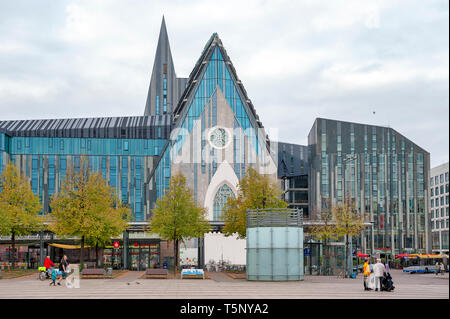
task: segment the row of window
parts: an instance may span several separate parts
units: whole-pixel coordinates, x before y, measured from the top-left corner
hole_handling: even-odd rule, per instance
[[[442,196],[439,198],[431,199],[430,202],[431,204],[431,208],[440,206],[444,206],[444,196]],[[449,195],[448,195],[446,196],[445,197],[445,205],[449,205]]]
[[[448,182],[449,180],[449,173],[447,172],[444,173],[446,174],[441,174],[430,178],[430,185],[433,186],[434,184],[437,185],[440,183],[444,183],[444,175],[445,177],[445,182]]]
[[[443,195],[445,193],[450,193],[449,192],[449,184],[446,184],[445,187],[445,192],[444,191],[444,185],[442,185],[439,187],[431,188],[430,191],[430,195],[431,197],[436,196],[440,195],[439,194]]]
[[[35,137],[13,137],[10,141],[10,154],[17,154],[52,155],[77,155],[81,154],[90,155],[137,155],[152,156],[159,155],[162,148],[166,141],[162,139],[110,139],[88,138],[57,138]],[[161,136],[161,127],[158,127],[158,136]]]
[[[163,114],[166,114],[167,112],[167,78],[163,78]],[[160,113],[160,98],[158,94],[156,97],[156,115],[159,115]]]
[[[145,216],[143,215],[144,207],[144,181],[143,177],[144,161],[145,157],[123,156],[87,156],[89,170],[101,172],[103,178],[109,182],[110,186],[115,187],[121,196],[122,203],[129,205],[136,220],[143,220]],[[50,212],[50,207],[46,206],[52,196],[61,186],[69,167],[73,167],[76,172],[79,171],[81,164],[81,156],[72,156],[71,161],[65,156],[56,156],[52,155],[44,156],[35,155],[18,157],[18,155],[11,155],[11,161],[30,179],[32,191],[39,196],[44,206],[42,212]],[[0,173],[3,166],[0,161]],[[0,151],[0,160],[3,155]],[[45,180],[48,187],[44,186]],[[108,174],[108,165],[109,167],[109,177]]]
[[[433,210],[431,210],[431,218],[447,217],[449,216],[449,207],[446,207],[445,210],[445,216],[444,213],[444,208]],[[439,213],[440,211],[440,215]]]
[[[155,171],[156,198],[159,199],[164,196],[165,191],[169,189],[170,180],[171,176],[171,160],[170,151],[171,153],[170,147],[167,147],[163,154]]]
[[[449,227],[449,221],[447,218],[446,220],[434,221],[432,221],[431,226],[432,229],[448,229]]]

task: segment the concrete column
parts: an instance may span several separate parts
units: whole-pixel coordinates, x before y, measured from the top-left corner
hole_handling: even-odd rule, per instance
[[[205,266],[204,259],[204,238],[198,238],[198,265],[199,269],[201,269]]]
[[[394,227],[395,217],[393,214],[391,217],[391,238],[392,258],[396,257],[395,256],[395,240]]]
[[[53,246],[48,246],[49,251],[50,249],[49,255],[51,260],[54,261],[55,255],[55,251]],[[51,232],[50,238],[50,242],[53,243],[54,238],[54,234],[52,233]]]
[[[399,160],[397,163],[398,170],[397,168],[397,177],[398,199],[398,204],[397,202],[398,210],[397,208],[398,220],[399,222],[397,226],[397,230],[399,245],[398,244],[399,250],[399,254],[403,253],[402,252],[402,246],[403,240],[402,236],[403,220],[403,212],[402,191],[402,181],[401,176],[402,178],[401,172],[402,174],[401,167],[401,163]]]
[[[371,254],[373,255],[375,251],[374,238],[374,225],[372,222],[371,231]]]
[[[321,173],[317,172],[316,177],[316,201],[317,209],[316,207],[317,212],[321,213],[321,199],[320,201],[321,195],[320,197],[321,191],[320,174]]]
[[[44,234],[42,230],[39,232],[40,244],[40,261],[39,266],[43,266],[44,262],[44,238]]]
[[[128,269],[128,232],[126,229],[123,233],[123,257],[122,255],[123,261],[123,267],[124,269]]]

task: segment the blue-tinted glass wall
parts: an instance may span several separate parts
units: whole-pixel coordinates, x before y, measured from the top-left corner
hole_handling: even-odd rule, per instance
[[[8,137],[1,133],[0,166],[1,171],[6,162],[5,158],[9,157],[24,175],[28,177],[34,193],[38,194],[43,206],[43,213],[51,210],[50,204],[51,196],[58,191],[69,167],[79,168],[81,155],[85,155],[89,162],[89,166],[92,171],[99,171],[108,183],[116,189],[120,199],[131,208],[135,221],[145,220],[152,205],[147,199],[155,198],[148,186],[148,176],[166,140],[123,139],[56,138]],[[6,153],[5,149],[9,149],[10,153]]]
[[[358,210],[374,223],[373,248],[391,248],[393,244],[396,251],[419,250],[430,250],[430,244],[426,187],[430,162],[429,153],[401,135],[391,128],[381,127],[322,119],[316,119],[308,137],[310,173],[309,178],[309,190],[310,212],[319,212],[337,204],[350,197]],[[369,242],[373,238],[367,238]]]

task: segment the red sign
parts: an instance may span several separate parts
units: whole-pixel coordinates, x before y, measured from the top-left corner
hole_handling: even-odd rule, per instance
[[[383,227],[383,215],[380,215],[380,228],[382,231]]]
[[[120,246],[119,241],[118,243],[117,241],[113,243],[113,247],[115,248],[119,248]]]

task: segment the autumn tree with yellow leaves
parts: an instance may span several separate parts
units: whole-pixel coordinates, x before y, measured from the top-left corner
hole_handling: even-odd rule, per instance
[[[81,238],[80,265],[81,270],[84,264],[84,248],[85,244],[96,246],[97,265],[98,263],[98,247],[103,246],[111,241],[111,238],[120,235],[127,227],[128,223],[131,219],[131,210],[123,205],[118,198],[115,188],[108,185],[99,172],[90,172],[87,158],[82,157],[80,163],[79,171],[76,172],[73,168],[69,168],[65,179],[58,193],[52,196],[52,200],[50,205],[52,209],[50,216],[51,218],[49,226],[50,230],[59,235],[66,236],[76,236]]]
[[[10,235],[12,243],[12,254],[9,255],[12,262],[12,267],[15,268],[15,240],[16,236],[25,235],[35,233],[43,229],[44,225],[44,218],[38,214],[42,209],[38,196],[33,193],[30,184],[25,177],[21,175],[17,168],[10,162],[5,168],[0,179],[0,235]]]
[[[348,258],[349,236],[353,237],[361,234],[365,227],[364,222],[364,217],[358,212],[353,204],[349,201],[332,207],[334,219],[336,227],[336,232],[339,237],[345,236],[345,271],[348,272],[349,265],[347,260]]]
[[[310,234],[319,240],[323,242],[323,252],[324,250],[323,259],[323,274],[328,275],[330,274],[330,263],[329,244],[330,240],[338,238],[337,228],[334,222],[333,213],[331,210],[327,209],[319,213],[316,221],[317,223],[310,228]]]
[[[203,237],[205,233],[209,232],[211,228],[207,219],[207,213],[206,209],[198,204],[194,197],[192,190],[186,184],[186,178],[181,174],[176,174],[171,178],[169,188],[162,198],[157,200],[155,208],[152,211],[153,214],[150,220],[151,231],[159,235],[163,239],[174,242],[174,272],[177,274],[179,259],[179,241],[184,242],[185,239],[192,238]]]
[[[285,208],[287,207],[287,203],[280,198],[282,194],[277,184],[271,181],[269,176],[260,174],[254,169],[249,167],[246,172],[245,177],[240,180],[238,187],[238,194],[236,198],[228,198],[223,211],[224,225],[222,232],[226,237],[237,233],[239,238],[246,238],[246,218],[247,210],[252,209]]]

